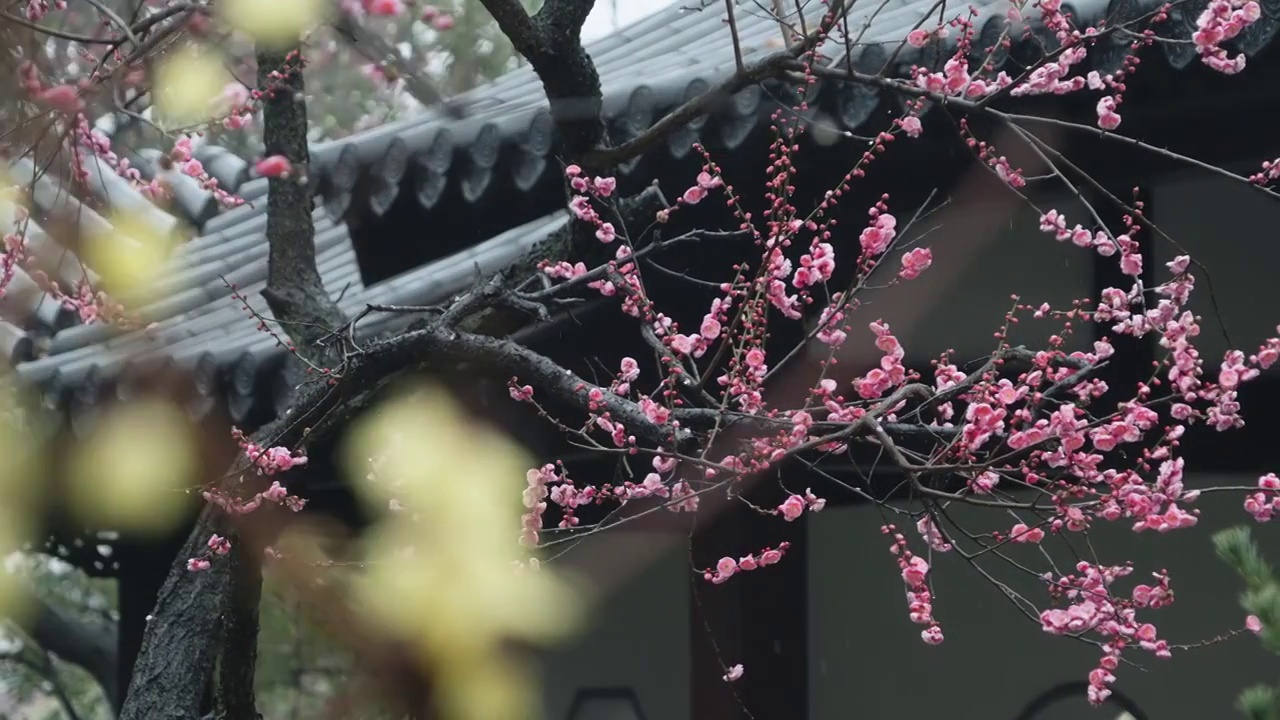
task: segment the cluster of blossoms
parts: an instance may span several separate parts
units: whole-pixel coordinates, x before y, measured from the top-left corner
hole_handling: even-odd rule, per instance
[[[814,512],[819,512],[825,508],[826,500],[813,494],[811,489],[806,489],[805,495],[792,494],[774,510],[775,514],[781,515],[787,522],[795,521],[807,510]]]
[[[561,465],[529,470],[521,541],[536,546],[549,504],[562,508],[560,528],[577,527],[576,509],[593,502],[656,499],[674,510],[713,487],[735,494],[743,477],[774,468],[799,451],[842,452],[884,423],[910,423],[941,438],[934,455],[895,460],[922,490],[934,490],[930,464],[955,466],[944,474],[961,480],[946,501],[929,499],[915,526],[923,543],[938,554],[955,550],[933,506],[982,496],[982,504],[1000,504],[1015,485],[1037,489],[1050,499],[1036,515],[979,535],[985,550],[1039,544],[1051,537],[1083,532],[1098,523],[1121,522],[1136,532],[1173,532],[1197,526],[1199,490],[1186,487],[1178,443],[1195,424],[1222,431],[1242,426],[1237,392],[1280,358],[1280,338],[1268,339],[1254,356],[1231,350],[1212,368],[1193,345],[1201,327],[1188,305],[1195,282],[1185,255],[1165,264],[1170,278],[1151,289],[1143,286],[1142,205],[1135,202],[1119,234],[1069,223],[1057,209],[1040,216],[1041,231],[1116,263],[1133,287],[1112,287],[1067,309],[1018,304],[996,337],[1001,344],[986,368],[969,374],[944,355],[932,367],[932,383],[906,367],[904,346],[884,321],[867,322],[879,354],[874,365],[838,376],[833,351],[800,407],[771,407],[761,392],[762,383],[783,363],[765,351],[772,318],[818,321],[811,336],[835,351],[853,332],[845,322],[858,308],[857,291],[888,258],[899,256],[901,264],[888,283],[917,279],[933,262],[929,248],[895,248],[907,233],[884,195],[869,210],[851,263],[835,231],[834,205],[898,136],[917,137],[923,130],[916,101],[894,128],[871,139],[863,157],[811,213],[801,214],[793,205],[795,135],[782,113],[775,113],[764,211],[754,219],[702,146],[694,147],[706,160],[696,180],[658,220],[667,223],[680,208],[700,203],[716,190],[746,236],[760,251],[759,262],[737,264],[708,309],[683,307],[681,320],[659,313],[638,278],[637,248],[596,210],[617,192],[614,181],[567,167],[573,217],[594,227],[599,242],[617,247],[615,259],[598,268],[564,262],[542,264],[546,276],[571,282],[580,278],[645,324],[666,373],[652,394],[636,393],[640,366],[627,357],[609,387],[581,386],[590,417],[581,434],[605,432],[614,447],[633,457],[642,451],[633,433],[616,420],[625,406],[660,428],[676,428],[684,398],[675,390],[690,376],[714,379],[719,407],[777,427],[737,443],[718,462],[681,460],[688,473],[675,476],[676,459],[662,450],[641,482],[597,487],[573,483]],[[1042,0],[1034,4],[1063,47],[1016,82],[1003,73],[986,78],[970,71],[967,56],[973,28],[968,20],[913,31],[907,42],[919,48],[961,29],[961,51],[937,72],[915,69],[913,90],[976,101],[1004,90],[1015,97],[1097,91],[1098,126],[1117,130],[1131,59],[1117,73],[1080,72],[1089,50],[1111,28],[1078,30],[1058,0]],[[1076,576],[1044,576],[1050,599],[1067,601],[1039,616],[1047,634],[1100,636],[1104,655],[1089,676],[1091,701],[1104,701],[1124,650],[1136,646],[1163,657],[1171,651],[1152,623],[1136,621],[1134,614],[1173,602],[1167,575],[1134,588],[1130,597],[1112,596],[1111,584],[1133,568],[1079,564]],[[1105,337],[1086,350],[1065,351],[1075,321],[1100,324],[1115,336],[1154,337],[1166,352],[1154,379],[1138,384],[1134,396],[1100,413],[1089,405],[1112,390],[1104,380],[1089,376],[1117,352]],[[928,560],[911,552],[906,536],[885,525],[907,592],[909,615],[926,643],[940,644],[944,637],[933,612]],[[1215,48],[1256,18],[1250,3],[1221,0],[1201,17],[1198,47]],[[1011,326],[1022,313],[1064,320],[1044,351],[1026,351],[1007,344]],[[785,545],[736,559],[726,556],[699,573],[712,584],[728,583],[736,574],[781,561]],[[971,133],[962,120],[962,131],[978,160],[1014,190],[1027,185],[1023,171]],[[1263,522],[1280,509],[1280,480],[1268,474],[1245,501],[1245,510]],[[789,522],[826,504],[809,489],[762,510]],[[534,389],[512,378],[511,398],[534,405]],[[1280,176],[1273,162],[1253,182],[1267,183]],[[1134,34],[1132,50],[1154,41],[1150,31]],[[853,279],[837,275],[840,260]],[[742,677],[739,665],[725,679]]]
[[[176,140],[172,149],[169,154],[169,158],[175,168],[183,174],[196,180],[202,188],[210,192],[222,207],[236,207],[245,203],[243,199],[222,189],[219,185],[218,180],[210,175],[199,160],[195,159],[193,155],[193,138],[187,134]]]
[[[50,84],[45,81],[36,63],[26,60],[19,64],[17,70],[19,86],[29,99],[39,106],[56,112],[65,129],[64,138],[71,182],[83,186],[90,183],[95,169],[105,168],[124,179],[142,195],[158,203],[167,203],[172,199],[171,171],[176,170],[195,179],[225,208],[241,205],[244,201],[218,187],[218,182],[192,156],[192,137],[178,137],[170,154],[162,158],[153,179],[145,180],[137,167],[114,150],[109,136],[92,126],[86,114],[88,98],[96,91],[97,78],[87,77],[73,83]],[[112,322],[131,329],[145,326],[104,293],[92,287],[87,277],[79,279],[69,291],[38,269],[31,274],[61,305],[76,313],[83,323]],[[247,127],[252,116],[248,90],[234,83],[213,104],[231,111],[223,125],[235,128]],[[1,293],[25,258],[25,232],[19,231],[5,236],[6,251],[0,285]],[[51,9],[65,9],[66,4],[60,0],[52,4],[41,0],[33,0],[26,5],[27,17],[41,18]],[[137,85],[145,79],[142,72],[128,72],[122,77],[126,84]]]
[[[577,195],[570,201],[569,208],[580,221],[590,223],[596,227],[596,236],[603,244],[610,244],[618,237],[614,224],[602,220],[592,204],[592,197],[604,200],[613,196],[617,188],[616,179],[609,177],[599,177],[591,178],[583,174],[581,168],[576,165],[568,165],[564,173],[572,189]]]
[[[1259,522],[1269,522],[1273,517],[1275,513],[1280,512],[1280,479],[1273,473],[1269,473],[1259,478],[1257,485],[1259,491],[1248,495],[1244,501],[1244,509]]]
[[[161,202],[169,200],[172,194],[161,171],[149,181],[143,179],[137,168],[113,151],[111,140],[107,135],[92,127],[84,112],[86,108],[85,95],[93,89],[93,84],[86,80],[73,84],[45,85],[34,62],[24,61],[18,68],[21,86],[35,102],[66,115],[74,126],[69,141],[71,178],[82,184],[89,181],[88,155],[131,183],[133,187],[150,199]],[[243,204],[243,200],[219,188],[217,180],[207,173],[199,162],[192,158],[192,137],[183,135],[177,139],[169,158],[179,171],[197,180],[204,189],[208,190],[223,207],[233,207]],[[227,116],[223,122],[225,127],[238,130],[251,124],[254,110],[250,101],[251,92],[238,83],[231,83],[214,102],[214,107]],[[160,171],[169,169],[166,164]]]
[[[26,234],[22,229],[28,221],[29,215],[28,209],[19,204],[12,205],[14,225],[19,231],[4,234],[2,239],[4,255],[0,257],[0,298],[3,298],[10,284],[18,269],[27,256],[27,241]]]
[[[680,333],[674,320],[651,310],[638,282],[627,281],[635,273],[629,247],[619,249],[617,262],[608,263],[609,276],[590,285],[607,296],[623,293],[623,309],[647,321],[677,359],[700,359],[714,343],[730,341],[724,329],[732,324],[734,315],[763,301],[798,320],[812,290],[822,290],[831,279],[836,262],[830,213],[848,181],[861,175],[861,167],[850,173],[809,218],[784,217],[793,146],[780,135],[774,146],[768,233],[757,233],[710,157],[692,185],[680,195],[674,207],[659,214],[659,222],[669,221],[674,210],[702,202],[712,190],[723,189],[732,208],[765,251],[765,272],[753,281],[740,274],[739,279],[721,286],[724,296],[715,298],[695,333]],[[675,461],[659,456],[654,462],[656,473],[648,474],[641,483],[601,488],[577,488],[552,465],[529,471],[523,541],[535,544],[548,499],[564,509],[561,528],[576,525],[573,508],[603,499],[663,498],[671,509],[695,509],[697,498],[687,481],[662,481]],[[759,413],[764,407],[759,388],[769,369],[761,339],[748,329],[734,338],[738,347],[717,382],[745,413]],[[719,464],[704,469],[704,480],[711,482],[767,467],[806,441],[812,431],[813,417],[801,410],[791,414],[793,430],[778,437],[758,439],[746,454],[726,456]],[[589,178],[573,165],[565,171],[574,195],[568,208],[577,219],[595,225],[597,239],[612,244],[618,232],[598,215],[592,201],[604,201],[614,193],[612,178]],[[581,388],[587,394],[592,427],[608,432],[616,447],[634,447],[634,438],[608,414],[606,392],[626,398],[639,375],[635,361],[627,358],[611,388]],[[861,395],[874,398],[909,378],[901,363],[903,350],[884,324],[876,324],[877,344],[885,354],[880,366],[859,384]],[[870,226],[863,232],[861,262],[868,274],[888,252],[898,233],[897,222],[883,201],[872,208]],[[842,344],[848,335],[840,323],[847,308],[838,292],[820,312],[818,338],[831,346]],[[706,577],[716,583],[724,582],[739,570],[747,570],[782,559],[780,550],[767,550],[758,557],[724,558]],[[862,411],[835,394],[837,382],[825,379],[814,389],[828,407],[830,420],[856,419]],[[808,492],[786,498],[773,512],[790,521],[806,510],[821,511],[826,501]],[[916,248],[902,258],[901,280],[916,279],[933,262],[929,248]],[[588,273],[584,263],[544,263],[542,270],[550,277],[571,281]],[[663,426],[670,419],[670,407],[643,395],[636,403],[649,421]],[[800,234],[808,234],[808,247],[795,268],[785,253]],[[513,379],[509,389],[513,400],[532,402],[534,389]],[[673,377],[684,372],[679,361],[666,364]],[[773,118],[781,127],[788,120],[779,113]],[[887,144],[893,136],[886,134],[877,139]],[[876,153],[868,153],[863,163],[873,160]]]
[[[1261,165],[1262,172],[1250,176],[1249,180],[1258,185],[1266,185],[1280,178],[1280,157],[1274,160],[1264,161]]]
[[[69,310],[76,313],[82,322],[91,323],[100,319],[127,328],[149,327],[155,323],[141,323],[126,312],[123,306],[109,299],[105,292],[95,291],[86,277],[79,279],[71,293],[65,292],[60,285],[41,269],[31,269],[31,277],[45,288],[53,300]],[[2,239],[3,254],[0,258],[0,299],[5,295],[11,282],[28,258],[28,242],[25,228],[29,220],[29,210],[21,204],[11,204],[14,231],[5,233]]]
[[[969,148],[977,154],[978,158],[992,170],[998,179],[1014,189],[1020,189],[1026,187],[1026,179],[1021,169],[1012,165],[1006,156],[998,154],[993,144],[986,141],[980,140],[971,133],[967,119],[962,119],[960,123],[961,131]]]
[[[746,572],[776,564],[781,561],[791,545],[787,542],[782,542],[776,549],[766,548],[757,554],[748,555],[737,560],[727,556],[720,559],[714,568],[701,571],[704,579],[714,584],[723,584],[735,575],[741,572]]]
[[[520,542],[527,547],[537,547],[539,539],[539,532],[544,526],[543,517],[547,509],[548,498],[561,509],[560,529],[576,528],[581,521],[574,512],[580,507],[614,502],[621,506],[633,501],[648,499],[660,499],[668,510],[675,512],[695,512],[699,504],[698,496],[687,481],[664,482],[664,477],[672,478],[677,460],[659,453],[652,460],[653,472],[649,473],[638,483],[605,484],[599,487],[575,485],[562,466],[548,464],[529,470],[526,475],[527,484],[522,498],[526,511],[523,515]]]
[[[237,428],[232,428],[233,437],[258,472],[263,475],[272,475],[289,470],[307,463],[307,458],[302,455],[296,455],[287,448],[279,447],[264,448],[251,441],[244,433]]]
[[[906,43],[918,49],[949,36],[952,28],[960,28],[960,37],[955,52],[937,72],[916,65],[912,70],[912,86],[931,94],[977,101],[1000,91],[1006,91],[1012,96],[1065,95],[1086,89],[1111,93],[1101,96],[1096,104],[1098,126],[1105,130],[1116,130],[1122,122],[1118,109],[1123,101],[1124,76],[1137,67],[1133,52],[1155,41],[1155,32],[1149,28],[1137,31],[1125,26],[1078,28],[1068,14],[1064,13],[1062,0],[1037,0],[1033,5],[1038,11],[1040,25],[1054,34],[1060,46],[1058,51],[1036,64],[1026,76],[1016,81],[1002,70],[993,77],[983,77],[985,66],[976,72],[970,70],[968,56],[974,35],[972,19],[976,12],[970,8],[969,17],[958,17],[932,28],[918,28],[907,34]],[[1213,0],[1198,17],[1192,41],[1203,63],[1224,74],[1238,73],[1246,65],[1243,52],[1231,57],[1222,46],[1262,17],[1260,6],[1253,0]],[[1073,75],[1103,32],[1129,32],[1133,37],[1123,70],[1114,74],[1100,74],[1097,70]],[[910,116],[901,121],[901,128],[911,137],[917,137],[922,129],[918,118]],[[1009,10],[1009,24],[1023,22],[1023,6],[1016,2]],[[1167,9],[1161,9],[1148,20],[1152,25],[1168,21]]]
[[[1198,54],[1206,65],[1225,74],[1236,74],[1245,68],[1245,57],[1242,52],[1231,58],[1220,45],[1235,38],[1247,27],[1260,19],[1262,14],[1259,4],[1251,0],[1212,0],[1197,19],[1197,29],[1192,38]]]
[[[920,635],[925,642],[932,645],[940,644],[944,639],[942,631],[932,612],[932,595],[927,583],[930,567],[927,561],[911,552],[905,537],[892,525],[881,526],[881,532],[892,537],[891,551],[896,557],[906,589],[906,594],[910,619],[913,623],[926,626]]]
[[[1040,217],[1040,229],[1045,232],[1054,234],[1056,240],[1061,241],[1069,240],[1078,247],[1087,248],[1093,247],[1100,255],[1107,257],[1114,255],[1117,249],[1117,242],[1101,230],[1091,232],[1078,223],[1072,228],[1068,229],[1065,215],[1056,210],[1050,210]],[[1140,271],[1140,264],[1136,267]],[[1135,244],[1130,248],[1136,248]]]
[[[283,506],[294,512],[301,512],[307,500],[289,493],[279,481],[273,481],[269,488],[246,499],[237,498],[219,489],[205,491],[201,494],[205,501],[232,516],[249,514],[259,509],[264,502]],[[307,458],[282,447],[265,448],[253,442],[238,428],[232,428],[232,435],[258,475],[265,476],[274,475],[306,464]],[[188,559],[187,566],[189,571],[202,571],[210,568],[212,556],[228,554],[231,541],[214,533],[207,543],[207,550],[204,555]]]
[[[1104,567],[1081,561],[1076,567],[1077,575],[1070,575],[1055,579],[1049,572],[1044,577],[1052,596],[1071,602],[1067,607],[1045,610],[1039,615],[1043,630],[1048,634],[1078,636],[1093,633],[1101,637],[1103,654],[1097,666],[1089,674],[1088,698],[1095,704],[1103,702],[1111,693],[1110,686],[1115,680],[1114,672],[1126,647],[1135,645],[1165,659],[1171,655],[1168,642],[1159,638],[1156,625],[1136,620],[1138,609],[1157,609],[1170,604],[1175,600],[1166,574],[1155,573],[1156,585],[1141,584],[1134,587],[1130,599],[1114,595],[1110,589],[1114,581],[1133,572],[1130,566]]]
[[[52,4],[47,0],[26,0],[24,11],[24,16],[28,21],[35,22],[43,19],[51,10],[65,10],[67,6],[66,0],[55,0]]]
[[[905,350],[886,324],[879,321],[870,323],[870,328],[876,335],[876,346],[883,354],[880,359],[880,367],[874,368],[853,383],[860,397],[868,400],[881,397],[892,388],[900,386],[907,381],[909,376],[901,361],[905,356]]]

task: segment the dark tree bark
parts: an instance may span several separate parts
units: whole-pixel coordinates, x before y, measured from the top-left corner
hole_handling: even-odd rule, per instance
[[[253,696],[261,577],[258,563],[244,556],[256,549],[235,543],[232,559],[215,561],[209,571],[190,573],[185,565],[187,559],[201,554],[210,535],[233,536],[229,521],[210,506],[203,512],[170,570],[146,633],[120,719],[125,720],[162,720],[198,716],[219,651],[224,659],[217,686],[219,707],[232,719],[256,718]],[[269,179],[267,235],[269,246],[267,286],[263,292],[272,314],[306,362],[329,368],[340,360],[336,349],[319,341],[345,322],[337,306],[326,293],[316,266],[311,198],[306,181],[309,159],[301,51],[296,48],[258,50],[259,85],[270,90],[264,104],[264,141],[268,154],[285,155],[294,169],[289,176]],[[302,438],[298,437],[279,443],[295,446]],[[258,433],[259,443],[276,438]],[[244,473],[243,461],[234,470]]]
[[[193,573],[186,569],[186,559],[200,555],[211,533],[226,534],[225,519],[206,507],[195,530],[184,545],[161,590],[143,638],[142,648],[134,665],[132,681],[120,716],[121,720],[185,720],[198,716],[217,653],[217,640],[225,591],[229,584],[229,568],[226,562],[216,562],[208,571]]]
[[[295,46],[286,50],[260,49],[257,54],[259,87],[268,89],[263,109],[264,143],[268,155],[284,155],[294,168],[288,177],[270,178],[269,183],[267,233],[269,248],[267,285],[262,293],[276,319],[307,361],[327,367],[337,362],[336,352],[322,347],[318,341],[344,322],[341,312],[325,291],[316,264],[312,202],[306,176],[309,171],[308,129],[301,47]]]
[[[603,105],[602,89],[596,67],[581,43],[581,28],[594,5],[594,0],[547,0],[538,12],[531,17],[516,0],[481,0],[518,52],[528,61],[542,81],[550,106],[550,111],[565,144],[565,154],[570,163],[585,161],[592,152],[608,144],[601,112]],[[608,168],[591,168],[602,172]]]
[[[260,553],[255,543],[248,542],[238,533],[232,536],[232,549],[228,559],[230,567],[230,588],[226,599],[222,632],[222,651],[218,662],[216,696],[218,705],[217,712],[220,720],[260,720],[261,716],[257,711],[254,686],[256,666],[262,581]]]

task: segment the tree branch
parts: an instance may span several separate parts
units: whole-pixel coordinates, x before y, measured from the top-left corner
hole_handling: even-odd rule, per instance
[[[404,370],[467,366],[489,371],[504,380],[514,375],[527,379],[548,394],[586,410],[588,392],[597,386],[563,370],[553,361],[514,342],[462,332],[438,323],[373,344],[349,356],[332,376],[333,384],[321,379],[303,384],[294,399],[289,412],[256,432],[251,439],[259,445],[303,448],[328,441],[354,416],[373,404],[391,379]],[[212,668],[225,608],[223,601],[234,582],[229,562],[220,559],[204,572],[189,572],[184,561],[201,554],[211,534],[228,536],[232,529],[229,519],[210,505],[204,511],[173,565],[158,598],[136,665],[121,720],[177,720],[196,716]],[[650,422],[635,404],[606,392],[606,408],[630,433],[650,442],[672,445],[671,437],[678,437],[677,446],[691,437],[684,431]],[[226,475],[232,478],[247,471],[248,460],[242,456]],[[290,473],[285,484],[300,480],[298,473]],[[235,637],[247,640],[247,633],[237,633]]]
[[[585,239],[579,234],[582,223],[571,223],[545,240],[502,271],[504,289],[515,289],[539,273],[538,264],[543,261],[581,260],[591,267],[608,258],[607,252],[603,257],[592,257],[593,252],[600,253],[605,246],[595,240],[591,231]],[[479,334],[498,337],[508,335],[529,324],[529,315],[523,312],[514,312],[509,308],[490,308],[459,324],[462,329]],[[651,186],[637,195],[619,200],[616,207],[622,226],[646,226],[652,223],[657,212],[669,207],[669,203],[656,186]]]
[[[539,53],[543,43],[538,30],[531,18],[517,0],[482,0],[483,5],[497,23],[499,27],[512,43],[514,49],[527,59],[532,55]]]
[[[671,133],[699,117],[714,112],[741,90],[785,73],[796,66],[797,59],[815,48],[845,13],[844,0],[835,0],[819,28],[790,47],[741,68],[730,77],[706,92],[677,107],[640,135],[616,147],[596,151],[583,160],[586,166],[592,168],[610,168],[640,156],[664,140]]]
[[[230,572],[227,562],[215,562],[208,571],[194,573],[187,570],[186,559],[200,555],[211,533],[227,534],[225,518],[209,505],[202,513],[196,527],[179,553],[161,590],[144,634],[120,720],[186,720],[197,716],[216,657],[224,594],[230,584]]]
[[[227,594],[222,629],[222,652],[219,660],[216,695],[220,720],[261,720],[256,708],[255,687],[255,676],[262,582],[260,550],[256,543],[247,541],[240,533],[231,536],[232,548],[227,561],[230,566],[230,590]]]
[[[312,201],[306,180],[309,160],[306,109],[300,49],[296,47],[287,50],[259,49],[257,55],[259,86],[267,89],[263,110],[264,122],[264,142],[268,155],[282,154],[291,162],[294,171],[287,177],[274,177],[269,180],[267,234],[269,247],[267,287],[262,292],[275,318],[294,342],[300,354],[313,364],[327,366],[336,361],[335,350],[321,345],[319,341],[343,323],[342,314],[323,287],[316,263]]]
[[[534,16],[534,22],[541,26],[544,35],[550,37],[553,44],[561,40],[556,36],[572,36],[573,41],[578,42],[582,27],[594,6],[594,0],[547,0]]]
[[[594,63],[581,44],[581,26],[594,5],[594,0],[550,0],[531,18],[515,0],[481,0],[519,53],[527,59],[543,83],[550,106],[550,113],[565,143],[565,154],[571,163],[582,161],[592,152],[608,144],[601,114],[603,99],[599,76]]]

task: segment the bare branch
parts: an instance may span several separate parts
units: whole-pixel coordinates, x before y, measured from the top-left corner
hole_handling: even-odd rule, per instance
[[[727,15],[728,27],[730,32],[735,59],[735,67],[738,72],[743,72],[744,68],[743,56],[737,26],[735,10],[734,4],[735,0],[725,0]]]

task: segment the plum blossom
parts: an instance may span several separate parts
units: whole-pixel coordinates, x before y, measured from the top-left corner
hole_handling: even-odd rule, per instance
[[[292,171],[292,165],[288,159],[282,155],[273,155],[260,160],[255,165],[255,170],[259,176],[271,178],[287,178]]]
[[[401,14],[405,8],[401,0],[364,0],[364,10],[371,15],[390,16],[396,16]]]
[[[875,214],[869,227],[863,230],[860,236],[860,242],[864,253],[870,256],[879,255],[885,251],[896,235],[896,218],[888,212]]]
[[[907,280],[914,279],[932,264],[932,254],[930,248],[916,248],[906,253],[902,257],[902,267],[899,273],[899,277]]]
[[[1121,117],[1116,111],[1118,103],[1116,96],[1106,96],[1099,100],[1096,106],[1099,127],[1105,130],[1114,130],[1121,124]]]
[[[1256,635],[1261,635],[1263,628],[1261,621],[1256,615],[1250,615],[1246,617],[1245,628]]]
[[[39,93],[39,100],[46,105],[54,109],[67,114],[74,114],[83,110],[85,106],[80,96],[80,90],[74,85],[63,84],[47,88]]]
[[[786,521],[791,522],[799,518],[803,513],[806,507],[805,499],[798,495],[792,494],[779,506],[776,511],[783,516]]]
[[[1044,539],[1045,535],[1044,531],[1039,528],[1030,528],[1026,525],[1022,523],[1017,523],[1011,529],[1009,533],[1009,539],[1016,543],[1025,543],[1038,544]]]

